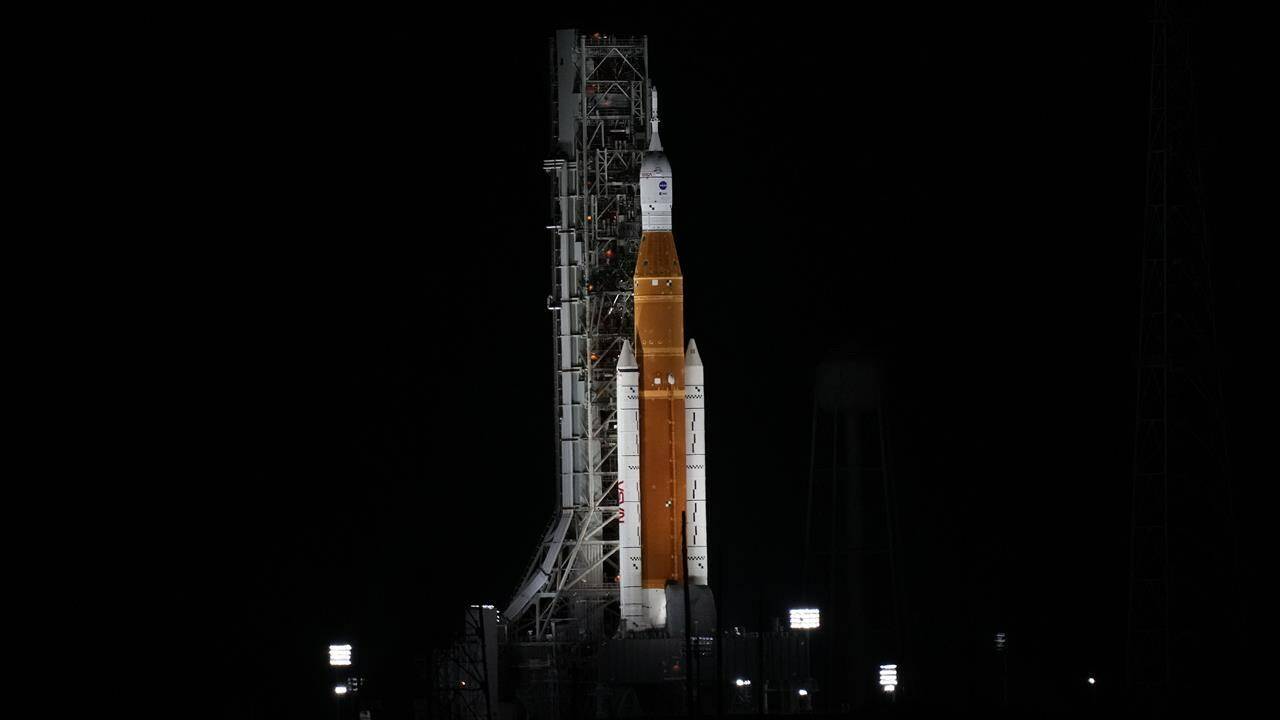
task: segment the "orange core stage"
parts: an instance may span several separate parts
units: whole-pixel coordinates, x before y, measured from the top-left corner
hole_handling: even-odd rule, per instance
[[[644,519],[641,542],[644,560],[642,582],[645,589],[661,589],[670,581],[683,582],[681,513],[685,510],[686,494],[683,281],[672,232],[644,232],[636,261],[634,293],[636,352],[639,369],[640,477],[640,509]]]

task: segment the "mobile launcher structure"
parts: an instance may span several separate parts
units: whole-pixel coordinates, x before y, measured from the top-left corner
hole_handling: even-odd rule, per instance
[[[758,712],[807,709],[815,691],[808,670],[810,631],[718,632],[714,598],[709,587],[707,429],[704,365],[694,340],[684,341],[682,276],[673,231],[674,178],[659,135],[658,97],[648,78],[648,39],[564,30],[556,32],[550,48],[553,157],[543,163],[551,185],[552,291],[546,302],[553,317],[558,505],[524,577],[505,609],[477,605],[467,611],[462,641],[436,656],[433,697],[441,714],[468,717],[602,717],[685,713],[692,709]]]

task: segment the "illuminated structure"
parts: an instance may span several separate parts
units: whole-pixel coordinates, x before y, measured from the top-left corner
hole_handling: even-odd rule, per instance
[[[556,32],[551,49],[553,158],[544,163],[551,189],[552,290],[547,302],[552,318],[555,383],[556,511],[506,609],[467,618],[457,643],[432,657],[431,700],[438,716],[556,718],[604,712],[612,716],[683,715],[695,706],[711,713],[734,678],[754,679],[761,703],[772,692],[779,707],[791,707],[814,690],[806,652],[811,632],[719,632],[708,577],[705,372],[697,345],[683,335],[683,281],[673,233],[673,176],[659,137],[656,94],[647,75],[647,39],[565,30]]]
[[[653,91],[649,147],[641,171],[642,236],[633,278],[634,296],[635,354],[630,342],[624,340],[617,372],[618,421],[621,463],[618,488],[624,501],[620,524],[623,557],[621,614],[626,631],[668,627],[668,595],[687,581],[704,589],[707,583],[705,437],[705,392],[702,362],[692,339],[685,349],[683,321],[683,279],[672,229],[673,177],[661,145],[657,115],[657,91]]]
[[[606,636],[617,624],[619,592],[618,523],[618,452],[616,366],[623,342],[633,335],[632,271],[640,238],[640,168],[649,144],[650,117],[647,39],[609,36],[562,29],[556,33],[551,49],[553,158],[543,164],[551,183],[552,207],[553,284],[548,302],[554,335],[555,435],[558,446],[557,509],[527,571],[504,613],[520,634],[542,639],[551,634],[553,620],[572,620],[578,632],[597,637]]]

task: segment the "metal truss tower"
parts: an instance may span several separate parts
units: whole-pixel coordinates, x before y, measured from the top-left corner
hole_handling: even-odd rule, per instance
[[[500,619],[493,606],[472,605],[465,612],[462,637],[449,647],[433,652],[432,700],[435,705],[433,715],[474,720],[491,720],[498,715],[497,668],[497,642]]]
[[[1157,1],[1153,21],[1148,148],[1137,369],[1138,383],[1132,489],[1130,570],[1126,669],[1132,697],[1140,708],[1159,713],[1208,699],[1197,695],[1220,692],[1218,685],[1203,679],[1203,668],[1228,654],[1233,634],[1232,596],[1234,548],[1221,384],[1217,361],[1209,255],[1195,137],[1194,108],[1186,22],[1173,21],[1164,1]]]
[[[558,449],[557,510],[505,614],[513,629],[512,640],[575,641],[606,636],[617,624],[619,600],[616,395],[615,368],[622,341],[633,333],[632,276],[640,234],[639,173],[649,138],[648,38],[609,36],[562,29],[551,44],[551,101],[554,157],[544,162],[551,189],[552,291],[547,303],[552,316],[555,387],[555,436]]]

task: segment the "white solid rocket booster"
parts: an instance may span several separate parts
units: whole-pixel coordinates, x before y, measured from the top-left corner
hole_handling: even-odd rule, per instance
[[[685,385],[686,496],[688,575],[686,581],[695,585],[708,585],[708,537],[706,481],[706,453],[704,368],[694,340],[690,338],[685,353],[684,381]]]
[[[619,518],[620,572],[620,614],[625,627],[630,630],[649,628],[649,622],[645,611],[642,581],[639,420],[639,388],[638,365],[630,343],[624,340],[617,364],[618,491],[621,510]]]

